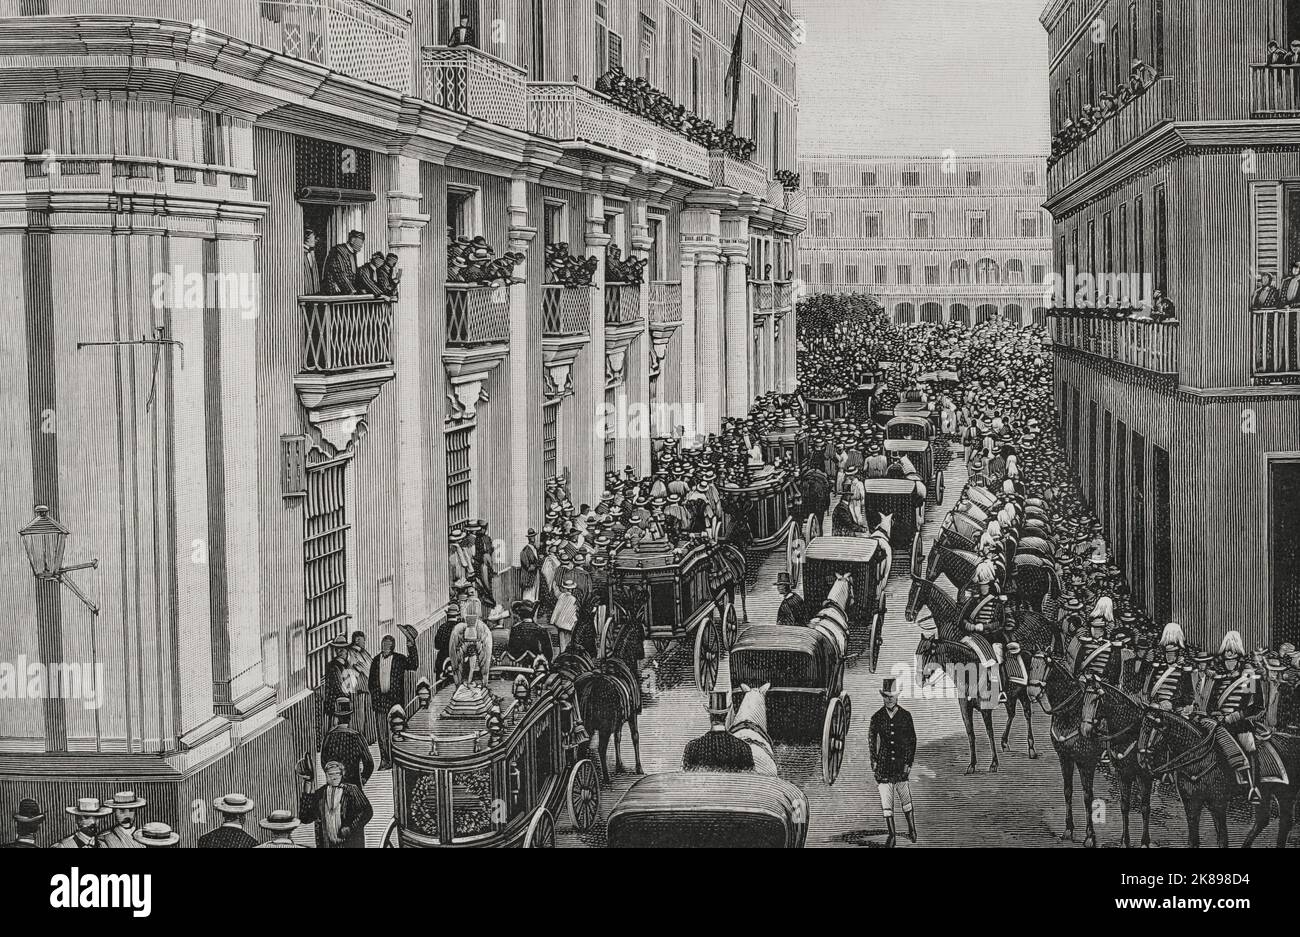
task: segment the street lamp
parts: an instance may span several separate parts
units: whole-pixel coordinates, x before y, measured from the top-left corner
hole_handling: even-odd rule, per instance
[[[86,597],[73,581],[65,577],[68,572],[98,567],[98,560],[94,559],[87,563],[64,567],[62,561],[69,531],[50,515],[50,509],[44,505],[37,505],[35,509],[36,517],[19,531],[35,577],[39,580],[59,583],[74,593],[93,615],[99,615],[99,608]]]

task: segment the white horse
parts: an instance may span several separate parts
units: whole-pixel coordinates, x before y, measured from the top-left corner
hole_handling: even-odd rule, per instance
[[[777,767],[772,743],[767,728],[765,695],[771,688],[770,682],[754,689],[742,683],[740,689],[744,696],[729,719],[727,731],[750,746],[757,774],[777,776]]]

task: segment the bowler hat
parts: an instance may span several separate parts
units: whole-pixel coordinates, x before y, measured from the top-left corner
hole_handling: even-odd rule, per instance
[[[535,603],[529,600],[518,600],[512,604],[511,611],[516,619],[529,619],[534,616],[536,608]]]
[[[36,801],[31,798],[23,798],[19,804],[18,811],[12,814],[13,820],[23,823],[39,823],[45,819],[45,815]]]

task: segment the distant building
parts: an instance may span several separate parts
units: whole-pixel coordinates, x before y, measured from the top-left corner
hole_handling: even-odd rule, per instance
[[[1086,296],[1062,304],[1077,309],[1054,316],[1057,392],[1067,449],[1140,605],[1159,622],[1178,620],[1193,640],[1216,647],[1228,629],[1240,630],[1250,646],[1300,640],[1300,306],[1264,289],[1265,304],[1254,301],[1260,276],[1280,282],[1300,259],[1300,158],[1292,137],[1300,111],[1300,66],[1267,66],[1267,43],[1300,39],[1300,10],[1295,3],[1190,4],[1143,0],[1090,4],[1053,0],[1040,17],[1049,34],[1055,160],[1048,174],[1058,276],[1091,284],[1103,303],[1139,308],[1125,318],[1097,317]],[[1151,319],[1157,289],[1172,302],[1177,325]],[[1117,109],[1108,96],[1131,81],[1136,88]],[[1104,121],[1091,117],[1090,105],[1115,111]]]
[[[1048,215],[1040,207],[1046,195],[1045,161],[1038,157],[916,157],[826,156],[801,158],[801,178],[808,194],[808,227],[801,241],[801,277],[811,291],[865,292],[876,296],[896,322],[959,321],[972,325],[998,316],[1019,323],[1044,320],[1044,283],[1052,268]]]

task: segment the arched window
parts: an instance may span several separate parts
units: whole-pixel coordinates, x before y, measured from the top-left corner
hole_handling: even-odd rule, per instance
[[[996,305],[988,304],[982,304],[976,308],[976,324],[980,324],[998,318],[999,310]]]
[[[1013,324],[1019,326],[1023,324],[1023,308],[1017,304],[1008,304],[1004,310],[1004,317]]]
[[[959,259],[952,262],[950,269],[950,283],[971,283],[971,269],[969,263],[963,259]]]
[[[971,321],[969,307],[963,304],[953,304],[950,309],[950,321],[954,323],[960,323],[969,326]]]
[[[1047,311],[1046,307],[1039,306],[1033,309],[1031,313],[1032,324],[1036,326],[1042,326],[1046,324]]]
[[[934,302],[930,302],[922,305],[920,310],[922,322],[933,323],[941,323],[943,319],[943,308],[941,304]]]
[[[1005,268],[1006,282],[1012,284],[1025,284],[1025,270],[1023,262],[1018,259],[1012,259],[1006,263]]]
[[[999,282],[999,268],[997,262],[989,258],[982,258],[977,262],[975,270],[975,281],[978,283],[992,283],[994,284]]]
[[[913,304],[904,302],[896,305],[894,312],[894,319],[896,324],[901,325],[912,324],[915,320],[915,310]]]

